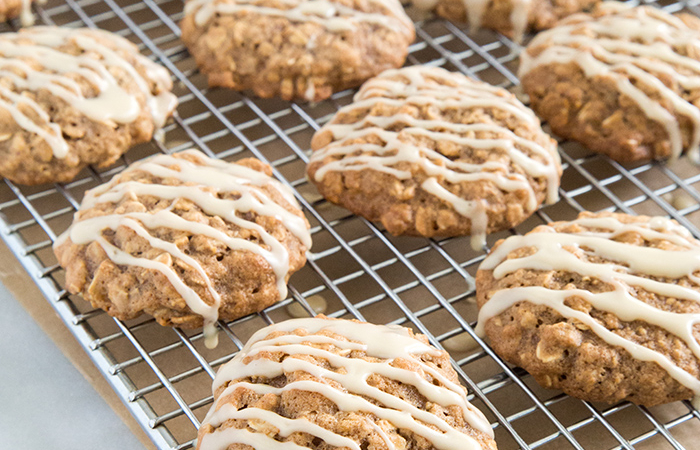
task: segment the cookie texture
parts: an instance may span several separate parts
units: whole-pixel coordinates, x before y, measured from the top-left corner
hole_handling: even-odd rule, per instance
[[[327,98],[334,92],[360,85],[364,81],[385,69],[403,66],[409,47],[415,36],[414,27],[398,0],[336,0],[332,2],[324,0],[189,0],[185,7],[185,16],[181,24],[183,39],[201,71],[207,75],[210,86],[217,86],[240,90],[251,90],[260,97],[280,97],[287,100],[299,99],[311,101],[319,101]]]
[[[271,167],[253,158],[231,163],[210,159],[200,152],[191,150],[171,155],[159,155],[134,164],[107,183],[87,192],[71,226],[53,245],[59,262],[66,270],[66,289],[72,293],[80,293],[95,306],[122,320],[135,318],[143,313],[150,314],[162,325],[190,328],[214,324],[217,319],[231,320],[260,310],[287,296],[286,282],[291,274],[303,266],[310,239],[307,222],[289,190],[271,177]]]
[[[478,328],[490,338],[493,349],[507,361],[526,369],[542,387],[560,389],[570,395],[589,401],[612,403],[624,400],[647,406],[698,397],[700,389],[700,242],[676,222],[660,217],[632,216],[616,213],[582,213],[576,220],[539,226],[525,236],[514,236],[498,242],[479,269],[476,279],[478,304],[480,308]]]
[[[555,142],[543,132],[538,119],[511,94],[506,91],[439,68],[415,66],[386,72],[364,84],[351,104],[343,108],[313,136],[308,176],[325,198],[373,221],[380,221],[389,232],[396,235],[440,236],[473,235],[480,246],[485,234],[514,226],[530,216],[544,200],[555,202],[561,170]]]
[[[429,345],[426,337],[408,329],[319,316],[314,318],[288,320],[259,330],[232,360],[220,368],[213,383],[214,403],[200,427],[197,450],[230,448],[243,449],[307,448],[317,450],[346,449],[416,449],[457,448],[465,450],[496,450],[492,429],[486,418],[467,401],[465,388],[460,385],[457,374],[451,367],[448,354]]]
[[[0,21],[4,22],[21,16],[25,17],[31,17],[31,5],[34,0],[0,0]]]
[[[521,55],[520,76],[524,90],[530,97],[532,109],[560,136],[580,142],[595,152],[605,154],[620,162],[677,157],[687,151],[696,158],[700,141],[700,51],[700,20],[686,14],[675,16],[649,6],[632,8],[612,1],[601,4],[593,13],[572,16],[555,27],[536,36]]]
[[[438,15],[449,20],[467,22],[474,28],[482,27],[495,30],[512,38],[519,42],[528,30],[541,30],[550,28],[559,20],[575,13],[588,10],[601,0],[490,0],[485,1],[469,0],[419,0],[418,5],[426,9],[434,8]]]
[[[176,108],[177,98],[169,92],[172,86],[168,72],[139,53],[135,45],[116,35],[99,30],[46,27],[25,28],[16,33],[0,33],[0,171],[0,175],[20,184],[36,184],[71,181],[89,163],[102,168],[113,163],[133,145],[150,140]]]

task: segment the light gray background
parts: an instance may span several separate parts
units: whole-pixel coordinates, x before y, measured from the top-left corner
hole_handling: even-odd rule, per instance
[[[0,383],[0,448],[17,450],[62,449],[93,449],[108,450],[143,449],[142,445],[101,397],[66,358],[2,284],[0,284]]]

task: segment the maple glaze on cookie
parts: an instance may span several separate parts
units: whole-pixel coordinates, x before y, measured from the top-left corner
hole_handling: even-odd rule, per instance
[[[415,37],[414,27],[398,0],[189,0],[185,7],[185,16],[181,24],[183,40],[203,73],[207,75],[209,84],[239,90],[251,90],[260,97],[280,97],[287,100],[319,101],[329,97],[333,92],[357,86],[367,79],[388,68],[399,67],[404,63],[409,45]]]
[[[364,84],[351,104],[340,109],[333,119],[316,133],[312,141],[313,152],[307,171],[310,179],[327,199],[371,220],[379,221],[393,234],[432,236],[473,235],[473,246],[481,249],[486,234],[513,226],[525,220],[543,202],[556,202],[561,170],[555,142],[543,132],[538,119],[511,94],[506,91],[439,68],[413,66],[385,72]]]
[[[202,450],[223,450],[239,443],[258,449],[295,449],[340,447],[355,450],[363,448],[387,449],[496,450],[490,425],[482,413],[470,404],[446,353],[428,345],[427,338],[403,327],[375,325],[362,322],[320,317],[288,320],[257,331],[235,358],[220,368],[213,383],[214,403],[200,427],[197,449]]]
[[[527,31],[547,29],[555,25],[557,21],[567,16],[587,10],[601,0],[574,0],[570,1],[548,0],[418,0],[412,3],[422,9],[429,10],[435,9],[438,15],[448,20],[468,22],[473,32],[482,27],[495,30],[510,37],[516,42],[520,42]]]
[[[290,275],[305,264],[305,252],[311,245],[308,223],[289,189],[270,177],[270,167],[252,158],[233,163],[210,159],[200,152],[192,150],[170,155],[160,155],[135,163],[108,183],[88,191],[70,228],[56,240],[54,247],[59,262],[66,270],[66,288],[73,293],[80,293],[94,305],[123,320],[137,317],[143,312],[153,315],[160,324],[190,328],[204,326],[206,336],[212,336],[216,320],[230,320],[258,311],[287,296],[286,283]]]
[[[700,20],[687,14],[673,15],[650,6],[631,7],[614,2],[604,2],[592,14],[572,16],[555,27],[536,36],[521,55],[520,76],[525,92],[529,94],[533,108],[544,121],[548,122],[556,134],[578,141],[597,152],[603,153],[618,161],[676,158],[686,151],[696,160],[700,143],[700,112],[696,101],[700,88]]]
[[[19,183],[32,184],[70,180],[89,163],[102,167],[111,164],[133,145],[151,139],[174,111],[178,99],[168,91],[173,87],[168,72],[139,53],[135,45],[116,35],[100,30],[47,27],[33,27],[14,33],[0,33],[0,175]]]
[[[490,337],[493,349],[508,361],[529,371],[542,386],[560,389],[573,396],[592,401],[614,402],[625,400],[648,406],[700,396],[700,243],[684,228],[667,218],[605,213],[582,213],[577,220],[540,226],[524,236],[514,236],[498,242],[477,272],[477,298],[480,308],[478,329]]]

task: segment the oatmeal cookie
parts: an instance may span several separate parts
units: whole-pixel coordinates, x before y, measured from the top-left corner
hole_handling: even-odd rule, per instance
[[[439,236],[473,235],[476,246],[482,245],[485,234],[508,228],[520,223],[533,213],[546,198],[548,202],[556,201],[561,170],[555,142],[543,132],[535,115],[507,91],[439,68],[415,66],[386,72],[364,84],[351,104],[340,109],[333,119],[316,133],[312,141],[313,152],[307,170],[308,176],[325,198],[373,221],[380,221],[389,232],[396,235]]]
[[[687,150],[696,157],[700,143],[700,33],[697,18],[686,15],[672,15],[650,6],[632,8],[613,2],[602,3],[592,14],[576,15],[564,20],[557,26],[536,36],[521,55],[520,76],[524,90],[530,97],[532,109],[560,136],[580,142],[595,152],[605,154],[620,162],[677,157]]]
[[[172,155],[160,155],[135,163],[107,183],[88,191],[72,225],[53,245],[59,262],[66,270],[66,289],[72,293],[80,293],[95,306],[122,320],[131,319],[145,313],[152,315],[162,325],[190,328],[214,324],[217,319],[231,320],[260,310],[287,296],[286,283],[290,275],[305,264],[305,251],[310,248],[309,225],[290,191],[271,177],[271,167],[253,158],[231,163],[210,159],[198,151],[190,150]]]
[[[414,27],[398,0],[288,0],[189,0],[185,7],[185,16],[181,24],[183,39],[201,71],[207,75],[210,85],[240,90],[252,90],[260,97],[281,97],[286,100],[299,99],[318,101],[328,98],[333,92],[357,86],[367,79],[388,68],[399,67],[404,63],[409,45],[415,37]]]
[[[416,3],[420,9],[435,9],[438,15],[449,20],[468,22],[473,29],[481,27],[495,30],[514,39],[519,42],[527,30],[541,30],[550,28],[559,20],[570,15],[592,8],[599,0],[475,0],[420,0]]]
[[[47,27],[34,27],[11,33],[0,34],[0,160],[0,175],[20,184],[36,184],[71,181],[88,163],[103,167],[110,165],[132,146],[149,140],[172,113],[177,103],[176,97],[168,91],[173,87],[168,72],[138,53],[136,46],[119,36],[100,30]]]
[[[214,402],[199,431],[197,450],[232,448],[307,448],[319,450],[342,449],[402,449],[425,450],[440,448],[457,448],[465,450],[496,450],[492,429],[484,416],[467,401],[467,390],[459,384],[458,376],[451,366],[448,354],[429,345],[426,337],[399,326],[382,326],[352,320],[318,318],[288,320],[259,330],[230,362],[221,367],[213,383]]]
[[[0,0],[0,22],[4,22],[22,16],[22,22],[31,25],[33,22],[33,17],[31,13],[31,5],[34,0]]]
[[[513,236],[498,242],[479,269],[476,279],[478,304],[480,308],[478,330],[490,338],[493,349],[507,361],[526,369],[542,387],[560,389],[572,396],[586,400],[611,403],[626,400],[647,406],[691,398],[700,394],[700,242],[676,222],[662,217],[631,216],[623,214],[585,212],[573,221],[552,223],[538,227],[524,236]]]

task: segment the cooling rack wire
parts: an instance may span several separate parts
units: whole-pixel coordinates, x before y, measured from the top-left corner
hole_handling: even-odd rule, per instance
[[[211,380],[219,366],[228,361],[254,331],[270,323],[290,318],[290,312],[313,315],[313,306],[322,298],[329,316],[405,325],[427,335],[436,346],[458,335],[472,343],[471,348],[452,351],[453,363],[470,393],[470,400],[491,419],[500,449],[700,449],[700,413],[686,401],[648,409],[624,402],[613,406],[582,402],[555,391],[541,390],[526,373],[503,362],[472,331],[478,313],[474,301],[474,273],[486,254],[471,250],[465,238],[431,239],[392,237],[376,226],[324,201],[304,177],[311,135],[340,107],[350,102],[354,91],[344,91],[316,105],[250,98],[227,90],[210,90],[179,39],[178,23],[182,16],[183,0],[52,0],[34,9],[41,23],[73,27],[99,27],[126,37],[172,73],[180,103],[176,119],[165,128],[165,141],[144,144],[128,152],[116,165],[102,171],[87,168],[70,184],[21,188],[7,180],[0,184],[0,235],[157,447],[165,449],[194,448],[197,427],[211,404]],[[276,178],[294,188],[312,226],[314,244],[307,266],[290,279],[290,297],[262,312],[221,326],[220,345],[212,351],[205,347],[200,332],[163,328],[147,317],[126,322],[116,320],[63,289],[64,273],[51,252],[52,241],[67,227],[85,191],[105,181],[132,162],[158,152],[174,153],[194,146],[214,157],[233,160],[253,155],[272,164]],[[559,204],[545,207],[516,229],[489,236],[488,245],[513,233],[524,233],[542,222],[573,219],[580,210],[606,210],[672,216],[700,239],[700,169],[683,159],[669,165],[643,163],[624,166],[568,142],[559,143],[564,169]],[[517,90],[517,56],[520,46],[489,30],[470,34],[466,28],[438,19],[417,19],[417,39],[410,49],[408,64],[428,64],[462,72],[499,86]],[[691,2],[652,2],[670,12],[685,9],[699,16],[698,0]],[[1,31],[13,31],[14,22]]]

